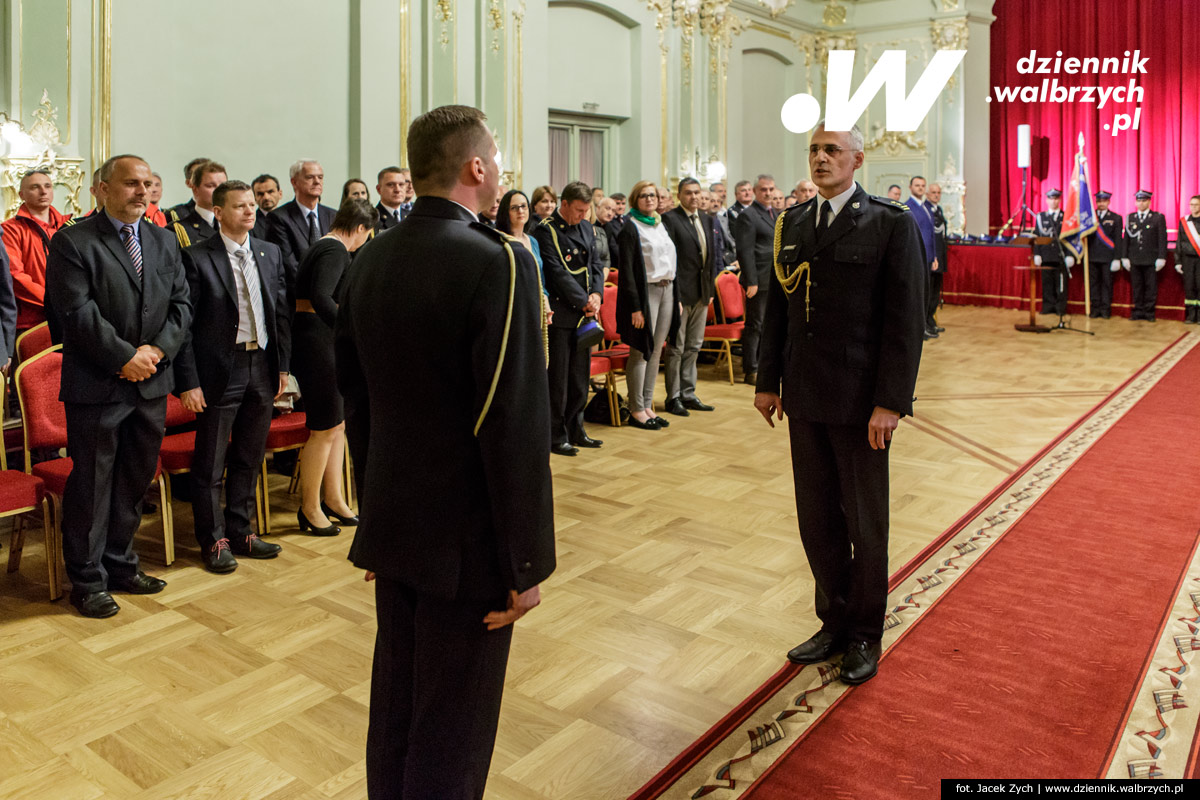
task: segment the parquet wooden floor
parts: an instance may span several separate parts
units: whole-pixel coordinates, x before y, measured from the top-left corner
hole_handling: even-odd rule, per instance
[[[729,386],[719,371],[703,368],[700,395],[718,410],[678,420],[663,433],[592,426],[605,448],[554,462],[559,568],[544,588],[544,604],[517,626],[488,796],[496,800],[619,799],[640,785],[783,664],[783,653],[814,630],[811,581],[795,526],[786,432],[769,429],[752,409],[750,386]],[[276,561],[244,561],[232,576],[211,576],[199,566],[186,504],[177,510],[177,562],[162,569],[158,524],[149,518],[138,540],[146,569],[171,583],[164,593],[148,597],[118,596],[123,611],[111,620],[84,620],[65,603],[46,603],[40,535],[30,533],[21,573],[0,578],[0,800],[171,800],[176,797],[233,800],[354,800],[365,797],[363,756],[374,623],[372,590],[345,559],[350,536],[319,540],[290,533],[274,537],[285,549]],[[899,430],[892,452],[893,568],[905,562],[1020,464],[1181,333],[1181,322],[1091,321],[1099,335],[1015,333],[1018,312],[950,307],[940,315],[949,332],[925,347],[916,417]],[[272,476],[275,529],[293,531],[295,505],[281,476]]]

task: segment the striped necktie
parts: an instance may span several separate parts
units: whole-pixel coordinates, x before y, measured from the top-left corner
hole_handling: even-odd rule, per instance
[[[253,269],[253,263],[248,250],[244,248],[236,251],[238,267],[242,274],[248,295],[251,327],[255,330],[255,339],[260,347],[265,347],[268,337],[266,333],[261,294],[257,270]]]
[[[133,224],[124,224],[120,231],[123,242],[131,258],[132,262],[139,277],[143,275],[143,262],[141,249],[136,236],[134,234],[134,228]]]

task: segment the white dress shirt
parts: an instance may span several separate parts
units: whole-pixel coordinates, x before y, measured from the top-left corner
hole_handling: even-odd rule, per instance
[[[651,284],[666,280],[674,280],[677,266],[677,253],[674,245],[662,222],[652,226],[633,218],[638,230],[641,247],[647,275],[647,282]]]
[[[817,199],[817,214],[814,214],[814,226],[819,226],[820,222],[820,215],[823,204],[828,201],[830,208],[830,213],[826,224],[831,226],[833,221],[859,186],[855,181],[848,189],[831,198],[825,198],[818,194]]]
[[[259,341],[251,320],[249,295],[245,276],[239,266],[239,252],[245,252],[250,264],[250,271],[255,280],[260,280],[248,234],[244,244],[240,245],[223,233],[220,234],[228,254],[231,268],[234,278],[238,309],[238,327],[235,343],[240,344],[257,341],[260,347],[266,347],[266,341]],[[264,304],[268,301],[264,295],[261,300]],[[265,318],[262,322],[265,331]]]

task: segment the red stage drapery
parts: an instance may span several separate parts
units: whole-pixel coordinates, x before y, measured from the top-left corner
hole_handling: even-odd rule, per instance
[[[1126,130],[1114,136],[1102,126],[1112,123],[1115,113],[1133,114],[1138,103],[1109,103],[1101,110],[1093,103],[996,102],[990,102],[991,175],[990,180],[990,224],[993,233],[1008,219],[1019,199],[1021,176],[1016,166],[1016,125],[1029,123],[1034,137],[1045,137],[1044,180],[1035,179],[1039,159],[1036,152],[1030,178],[1029,204],[1035,212],[1044,209],[1044,191],[1053,188],[1065,189],[1070,177],[1078,132],[1084,133],[1093,189],[1112,192],[1112,210],[1125,214],[1135,210],[1133,194],[1140,188],[1154,192],[1153,208],[1165,214],[1172,232],[1187,212],[1187,198],[1200,192],[1200,63],[1195,46],[1200,25],[1200,3],[1195,0],[1091,0],[996,0],[993,10],[996,19],[991,28],[991,82],[993,86],[1041,86],[1043,78],[1067,86],[1125,86],[1133,77],[1144,90],[1139,130]],[[1122,57],[1140,49],[1147,74],[1020,74],[1016,63],[1035,49],[1040,56],[1087,57]]]

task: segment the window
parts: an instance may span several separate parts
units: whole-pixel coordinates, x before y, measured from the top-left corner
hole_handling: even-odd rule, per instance
[[[550,184],[558,192],[569,182],[579,180],[590,186],[604,186],[610,175],[609,147],[613,132],[611,123],[606,121],[588,122],[552,116],[548,131]]]

